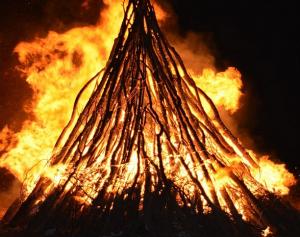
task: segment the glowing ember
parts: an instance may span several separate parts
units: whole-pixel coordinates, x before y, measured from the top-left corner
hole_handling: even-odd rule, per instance
[[[272,236],[273,233],[272,232],[270,227],[268,226],[267,228],[262,231],[262,237],[268,237]]]

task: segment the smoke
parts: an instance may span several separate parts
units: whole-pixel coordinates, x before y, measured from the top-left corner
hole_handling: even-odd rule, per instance
[[[242,89],[243,94],[239,102],[239,109],[234,113],[232,113],[223,107],[219,107],[218,109],[222,119],[229,128],[232,133],[249,149],[253,156],[259,160],[266,160],[269,167],[274,167],[274,172],[279,174],[282,169],[282,174],[286,173],[286,177],[282,176],[278,181],[285,182],[286,187],[290,187],[289,195],[283,196],[291,205],[300,210],[300,198],[299,194],[300,186],[299,182],[296,183],[295,175],[290,174],[284,165],[280,165],[282,163],[275,152],[276,151],[268,151],[268,156],[265,152],[261,151],[262,148],[259,144],[261,143],[257,135],[254,139],[251,132],[255,126],[255,122],[254,111],[256,111],[259,102],[255,96],[249,82],[246,81],[251,78],[242,78],[243,84],[244,84]],[[164,24],[164,29],[166,32],[169,39],[182,58],[187,68],[197,75],[201,75],[204,68],[218,69],[215,62],[220,59],[215,59],[216,50],[213,44],[214,39],[212,34],[194,32],[190,31],[181,33],[177,22],[177,18],[175,14],[171,9],[170,5],[162,5],[168,12],[169,24]],[[255,153],[251,152],[252,149]]]
[[[177,21],[177,17],[170,4],[165,3],[167,2],[160,3],[159,1],[159,5],[167,12],[167,19],[163,23],[162,27],[167,36],[168,39],[180,55],[183,60],[188,71],[196,75],[202,75],[203,69],[208,68],[213,69],[215,72],[217,69],[216,64],[215,51],[213,35],[210,33],[201,33],[197,32],[189,31],[182,33]],[[223,107],[218,107],[220,114],[226,125],[230,127],[231,131],[236,135],[241,133],[239,126],[239,122],[237,118],[231,113]],[[244,137],[248,137],[245,133]]]
[[[5,126],[0,133],[0,157],[5,153],[14,147],[17,143],[17,139],[15,135],[14,131],[13,131],[7,126]]]
[[[207,37],[206,35],[193,32],[187,32],[184,36],[180,36],[177,34],[168,33],[169,38],[178,52],[180,52],[180,55],[185,63],[186,67],[191,70],[197,75],[202,74],[203,68],[210,68],[215,69],[215,58],[212,53],[207,43]]]
[[[0,168],[0,219],[1,219],[5,211],[11,204],[15,199],[17,197],[20,195],[21,184],[8,170],[4,168]]]
[[[49,30],[63,31],[74,26],[76,24],[90,24],[96,21],[98,16],[100,6],[95,7],[96,4],[100,5],[99,1],[89,1],[90,6],[89,10],[81,10],[81,0],[69,1],[61,1],[51,0],[41,1],[37,0],[25,1],[12,1],[4,0],[0,2],[0,53],[0,131],[8,124],[12,130],[17,132],[21,129],[22,125],[25,120],[31,119],[31,114],[24,110],[24,106],[32,97],[32,90],[28,84],[14,68],[18,63],[17,57],[12,51],[20,41],[31,41],[38,36],[42,37],[46,35]]]
[[[300,211],[300,184],[298,180],[297,186],[296,184],[293,188],[292,186],[289,196],[287,197],[287,201],[289,201],[293,207]]]

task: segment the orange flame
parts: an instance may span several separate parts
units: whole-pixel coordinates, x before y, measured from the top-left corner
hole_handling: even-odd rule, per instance
[[[271,192],[275,193],[279,195],[287,195],[289,192],[289,187],[290,187],[296,184],[296,180],[294,176],[286,170],[285,164],[277,164],[270,160],[268,155],[267,155],[260,157],[258,160],[259,165],[259,169],[256,169],[252,170],[252,173],[255,178],[262,184],[263,184],[265,188]],[[253,151],[251,156],[255,157],[255,153]]]
[[[19,141],[17,146],[4,155],[0,162],[0,166],[6,167],[17,177],[21,180],[25,179],[28,172],[38,177],[42,171],[52,153],[52,149],[62,129],[66,124],[71,114],[74,101],[76,96],[88,79],[95,75],[99,68],[103,68],[111,48],[114,40],[113,36],[117,35],[119,23],[123,16],[123,12],[117,4],[111,5],[101,13],[101,20],[97,26],[75,28],[61,34],[52,31],[48,33],[47,38],[38,38],[32,42],[21,42],[15,49],[21,65],[19,68],[26,76],[26,80],[30,85],[34,92],[34,97],[31,104],[26,105],[26,109],[34,113],[36,120],[26,121],[23,125],[22,130],[16,135]],[[87,99],[88,95],[84,97]]]
[[[27,109],[35,115],[35,119],[24,123],[21,131],[15,135],[18,140],[18,144],[9,150],[0,161],[0,167],[6,167],[21,181],[25,180],[29,175],[34,176],[28,184],[26,192],[30,192],[39,176],[43,175],[58,183],[64,172],[64,166],[54,167],[46,169],[48,160],[51,155],[54,144],[70,117],[74,100],[76,96],[87,80],[95,75],[100,69],[104,67],[114,42],[114,38],[117,34],[123,17],[123,10],[120,3],[110,0],[104,0],[107,7],[101,14],[99,23],[95,26],[75,28],[61,34],[52,31],[44,38],[38,38],[31,42],[20,42],[15,49],[20,62],[19,68],[26,76],[26,80],[34,90],[34,97],[32,103],[25,105]],[[243,85],[240,72],[231,66],[224,72],[216,72],[212,66],[203,70],[202,74],[194,73],[191,67],[190,72],[197,85],[205,91],[219,108],[223,108],[231,114],[237,111],[240,106],[239,101],[242,95],[241,89]],[[276,164],[266,158],[267,157],[258,158],[259,169],[251,171],[254,177],[258,180],[270,191],[280,195],[286,195],[289,191],[289,187],[295,184],[295,178],[286,170],[285,166]],[[220,185],[227,181],[230,170],[224,169],[215,174],[216,183]],[[156,5],[159,22],[164,22],[168,14]],[[6,141],[7,130],[3,130],[0,134],[0,140]],[[89,97],[89,93],[84,93],[82,100],[82,106]],[[135,169],[135,164],[130,164],[127,169]],[[211,184],[206,184],[208,189]],[[192,58],[193,61],[198,61]]]
[[[242,95],[241,89],[243,85],[240,72],[234,67],[229,67],[226,71],[222,72],[216,72],[212,69],[208,68],[204,69],[202,75],[194,75],[191,73],[193,78],[196,82],[197,86],[204,90],[207,94],[214,102],[219,107],[223,106],[228,112],[232,113],[236,112],[239,108],[239,101]]]

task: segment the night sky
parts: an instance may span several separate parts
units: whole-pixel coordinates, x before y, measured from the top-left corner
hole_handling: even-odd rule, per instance
[[[241,71],[245,85],[244,92],[248,95],[243,99],[244,107],[236,116],[240,122],[239,127],[249,133],[254,140],[257,151],[270,153],[288,164],[291,170],[300,164],[298,152],[300,145],[299,107],[300,91],[298,86],[300,71],[300,55],[299,44],[300,40],[297,34],[300,28],[299,11],[295,3],[288,1],[277,3],[273,1],[236,1],[198,0],[168,0],[177,16],[180,34],[184,35],[191,31],[198,32],[208,36],[207,43],[216,57],[218,69],[222,70],[229,66],[235,66]],[[95,24],[99,11],[102,6],[101,1],[91,0],[90,9],[84,12],[80,11],[82,0],[63,1],[59,0],[1,0],[0,7],[0,129],[6,124],[11,124],[15,129],[19,128],[23,120],[29,117],[22,109],[22,103],[31,96],[31,90],[14,70],[16,63],[16,58],[11,51],[20,40],[30,40],[37,36],[45,36],[50,29],[62,32],[76,25]]]

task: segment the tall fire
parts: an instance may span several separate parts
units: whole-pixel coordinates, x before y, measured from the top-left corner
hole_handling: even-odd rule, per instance
[[[0,193],[0,217],[5,225],[3,235],[14,236],[204,236],[297,236],[299,229],[295,223],[300,219],[298,213],[282,199],[296,183],[294,176],[287,171],[284,164],[276,164],[266,156],[259,156],[253,151],[245,148],[222,121],[220,114],[228,117],[239,109],[242,84],[240,72],[232,66],[223,72],[216,72],[211,59],[202,55],[195,55],[176,40],[174,43],[179,53],[170,44],[160,29],[169,14],[155,4],[151,5],[150,0],[129,0],[124,2],[105,0],[107,8],[101,12],[99,23],[95,26],[74,28],[64,33],[49,32],[47,37],[39,38],[32,42],[20,42],[15,49],[20,63],[18,68],[34,90],[34,99],[25,108],[36,116],[25,122],[21,131],[15,134],[6,126],[0,134],[1,150],[0,168],[8,171],[21,181],[22,187],[12,184],[10,190],[4,194]],[[185,55],[184,59],[193,61],[202,60],[200,69],[194,66],[186,68],[180,54]],[[83,1],[82,8],[88,7],[88,1]]]

